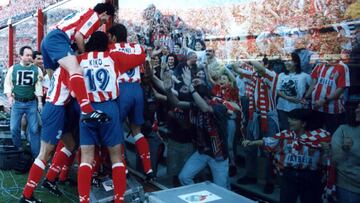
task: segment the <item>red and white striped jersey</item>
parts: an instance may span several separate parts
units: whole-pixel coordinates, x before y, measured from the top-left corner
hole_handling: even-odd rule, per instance
[[[124,73],[119,76],[118,81],[120,83],[128,82],[131,83],[140,83],[141,81],[141,75],[140,66],[134,67],[136,68],[131,69]],[[138,52],[139,51],[134,48],[135,44],[129,43],[116,43],[109,46],[110,51],[112,51],[123,52],[129,54],[137,54]]]
[[[71,14],[62,19],[55,27],[61,30],[66,33],[71,41],[72,42],[76,41],[75,40],[75,34],[76,32],[80,32],[84,37],[86,39],[94,32],[98,30],[100,26],[100,19],[98,15],[94,10],[90,9],[80,12]]]
[[[275,153],[274,157],[275,161],[275,165],[278,170],[281,170],[285,168],[301,169],[314,170],[319,170],[322,163],[321,156],[321,143],[324,142],[329,143],[331,139],[330,133],[322,129],[318,129],[311,131],[307,131],[303,134],[298,136],[294,131],[286,130],[276,134],[272,137],[267,137],[263,138],[265,150],[270,151],[274,151]]]
[[[59,105],[59,106],[67,104],[70,100],[69,79],[69,75],[67,71],[65,69],[61,68],[57,68],[54,72],[51,79],[50,78],[50,83],[46,96],[46,102],[49,102],[55,105]]]
[[[89,98],[91,102],[102,102],[111,100],[116,99],[119,93],[118,86],[116,82],[118,75],[117,71],[115,69],[115,65],[108,52],[90,52],[79,56],[79,65],[83,68],[83,72],[85,83]]]
[[[349,70],[347,66],[343,63],[334,65],[324,64],[320,64],[315,67],[310,76],[317,81],[312,94],[312,99],[313,109],[322,112],[333,114],[337,114],[342,113],[345,111],[343,98],[341,97],[337,99],[329,101],[329,102],[324,104],[322,107],[318,108],[315,107],[315,101],[322,99],[331,95],[339,88],[343,88],[350,85],[350,81]]]
[[[93,52],[85,53],[77,57],[80,65],[83,69],[83,73],[86,87],[88,92],[89,98],[91,102],[102,102],[112,100],[117,98],[119,94],[117,79],[120,74],[125,72],[132,68],[144,63],[146,54],[140,45],[134,45],[134,50],[131,55],[126,52],[113,51],[107,52]]]

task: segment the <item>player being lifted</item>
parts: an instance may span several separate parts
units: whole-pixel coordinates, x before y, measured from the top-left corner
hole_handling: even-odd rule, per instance
[[[69,15],[56,24],[53,30],[46,35],[41,45],[41,51],[43,55],[44,67],[47,69],[51,69],[55,70],[59,65],[65,69],[70,75],[70,84],[80,106],[83,115],[82,118],[83,121],[107,121],[108,117],[103,113],[94,109],[90,104],[83,78],[81,70],[76,58],[75,53],[72,47],[77,47],[78,54],[84,52],[85,39],[89,38],[91,34],[99,29],[101,25],[107,23],[114,14],[115,10],[112,4],[108,3],[99,3],[93,9],[89,9],[85,11]]]

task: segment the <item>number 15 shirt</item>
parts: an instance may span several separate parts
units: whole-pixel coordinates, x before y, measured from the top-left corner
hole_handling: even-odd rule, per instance
[[[43,96],[42,87],[42,86],[41,82],[43,77],[41,69],[33,65],[32,64],[26,67],[21,64],[17,64],[12,67],[10,67],[5,78],[4,85],[4,94],[11,94],[13,93],[15,97],[20,98],[28,98],[30,94],[34,94],[36,97]],[[22,91],[14,92],[15,90],[14,88],[15,86],[23,89],[29,86],[31,90],[35,89],[35,91],[33,92],[26,92]],[[14,72],[14,67],[16,67],[16,72]]]
[[[124,73],[130,69],[138,66],[144,64],[146,55],[143,49],[140,45],[133,45],[134,52],[130,53],[122,52],[118,51],[94,52],[85,53],[78,56],[78,61],[80,65],[83,69],[83,73],[86,87],[91,102],[102,102],[117,99],[119,92],[117,80],[120,74]]]

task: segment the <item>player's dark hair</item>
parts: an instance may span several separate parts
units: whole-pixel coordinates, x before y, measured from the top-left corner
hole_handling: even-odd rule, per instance
[[[94,8],[93,10],[97,13],[100,14],[106,11],[106,14],[112,16],[114,16],[115,12],[115,10],[114,6],[110,3],[98,3]]]
[[[27,49],[31,49],[29,50],[33,51],[31,47],[29,46],[24,46],[20,48],[19,52],[20,56],[23,56],[24,54],[24,50]]]
[[[33,51],[33,53],[32,58],[35,59],[37,55],[41,55],[43,54],[39,51]]]
[[[106,51],[108,48],[108,41],[109,41],[107,36],[106,33],[99,31],[97,31],[93,33],[88,41],[85,45],[85,50],[86,52],[97,51]]]
[[[122,24],[116,24],[114,25],[110,28],[109,28],[107,32],[113,36],[117,37],[116,38],[116,42],[126,42],[127,40],[127,28]]]

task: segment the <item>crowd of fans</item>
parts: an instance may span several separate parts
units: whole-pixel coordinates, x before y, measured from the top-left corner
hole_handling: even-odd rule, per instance
[[[274,180],[271,174],[271,157],[275,156],[277,172],[294,177],[294,168],[303,169],[304,177],[314,177],[312,187],[301,183],[303,189],[310,190],[307,195],[301,197],[302,201],[307,202],[306,197],[320,203],[321,192],[319,174],[327,174],[327,180],[331,182],[332,176],[322,171],[326,166],[314,165],[289,158],[283,158],[287,152],[282,139],[289,139],[298,130],[304,130],[309,137],[301,138],[304,145],[313,147],[315,154],[320,153],[329,158],[328,150],[308,141],[314,139],[327,146],[337,128],[346,121],[345,114],[351,112],[349,105],[345,111],[344,98],[341,92],[349,83],[348,57],[353,46],[359,43],[359,35],[356,28],[343,23],[335,26],[322,27],[326,24],[343,22],[344,17],[338,9],[346,9],[346,6],[331,6],[333,2],[313,1],[315,8],[299,9],[314,16],[327,16],[307,25],[309,18],[293,26],[297,21],[286,19],[281,25],[296,27],[298,29],[283,33],[275,26],[269,29],[271,22],[262,22],[264,27],[251,24],[248,29],[258,35],[233,40],[221,39],[208,40],[210,35],[221,36],[230,33],[221,23],[228,22],[229,18],[222,17],[228,15],[223,11],[219,17],[211,21],[203,17],[216,13],[217,9],[204,11],[197,9],[189,11],[191,21],[178,12],[171,14],[164,14],[152,4],[142,12],[135,10],[126,10],[129,15],[121,17],[121,8],[118,21],[124,23],[129,29],[128,41],[141,43],[147,51],[152,69],[145,69],[143,84],[146,100],[153,109],[147,111],[149,121],[148,130],[151,131],[151,124],[158,121],[166,126],[170,132],[167,138],[168,148],[167,160],[168,174],[179,180],[182,185],[192,184],[194,176],[206,165],[210,166],[214,182],[229,189],[228,176],[220,172],[228,169],[229,175],[236,174],[236,167],[234,147],[234,140],[244,140],[246,175],[238,180],[238,184],[252,184],[257,182],[256,160],[253,155],[259,152],[253,145],[266,147],[269,151],[260,153],[267,160],[264,165],[265,179],[264,193],[271,193],[274,188]],[[293,202],[292,190],[294,186],[289,182],[281,182],[281,202]],[[255,60],[259,55],[278,56],[288,60],[278,59],[276,63],[270,62],[265,56],[262,63],[254,62],[246,63],[244,59]],[[294,120],[303,122],[303,127],[294,130]],[[286,7],[299,6],[300,1],[292,4],[286,1],[282,6]],[[320,163],[329,161],[312,157],[314,163]],[[274,12],[268,11],[269,18],[259,15],[261,19],[271,19],[270,14],[276,16]],[[204,134],[219,142],[207,142]],[[224,166],[222,160],[229,158],[229,167]],[[331,86],[332,90],[321,89],[324,84]],[[328,183],[328,194],[332,194],[333,187]],[[326,58],[330,54],[338,54],[337,58]],[[202,27],[217,21],[206,30]],[[337,73],[325,73],[334,68]],[[277,8],[259,5],[264,9]],[[296,143],[291,143],[295,151],[300,149],[295,147]],[[328,11],[336,14],[329,18]],[[346,188],[348,192],[354,192],[353,188]],[[302,26],[307,26],[308,30],[301,30]],[[309,115],[316,117],[315,122]],[[235,62],[228,60],[220,59],[235,59]],[[309,156],[315,156],[312,150]],[[333,93],[336,88],[339,93]],[[288,186],[288,190],[282,190]]]
[[[247,3],[232,5],[227,5],[220,7],[185,9],[176,9],[160,11],[153,5],[140,12],[139,9],[119,8],[119,17],[123,23],[132,28],[130,33],[153,43],[156,35],[160,35],[163,39],[171,38],[176,40],[183,37],[206,39],[208,45],[213,46],[220,53],[219,58],[228,60],[231,55],[227,53],[233,53],[232,56],[241,54],[245,52],[251,55],[267,54],[269,56],[284,56],[297,48],[308,48],[313,51],[317,52],[321,55],[328,54],[340,54],[342,45],[339,41],[347,42],[351,36],[341,32],[341,28],[347,32],[352,29],[345,23],[353,18],[347,14],[346,9],[355,1],[326,1],[318,0],[307,2],[301,1],[254,1]],[[220,39],[221,42],[214,42],[210,39]],[[239,43],[247,45],[245,46],[237,46]],[[172,49],[172,44],[167,45]],[[320,30],[328,28],[328,30]],[[225,43],[226,39],[230,39]]]
[[[9,17],[11,17],[13,21],[14,22],[15,22],[29,16],[33,14],[37,11],[38,8],[45,8],[49,6],[58,2],[60,1],[58,0],[28,0],[10,0],[10,1],[9,5],[0,8],[0,25],[3,26],[7,24],[7,21]],[[28,6],[23,6],[26,5]]]
[[[264,193],[273,193],[275,179],[272,175],[272,168],[282,177],[280,197],[281,202],[296,202],[297,195],[300,190],[308,191],[300,194],[302,202],[321,202],[321,176],[334,184],[334,180],[331,171],[324,172],[327,167],[331,168],[335,165],[326,165],[330,159],[329,144],[332,134],[339,134],[338,126],[347,122],[358,130],[359,119],[355,122],[352,114],[359,101],[344,104],[345,98],[342,93],[345,87],[350,86],[349,69],[342,60],[329,60],[312,63],[303,57],[305,49],[292,51],[290,61],[277,61],[283,65],[277,68],[265,57],[261,63],[254,61],[247,63],[240,58],[234,63],[223,64],[217,59],[216,50],[197,41],[194,49],[188,48],[186,44],[174,44],[173,52],[165,45],[153,47],[140,40],[147,51],[150,68],[145,68],[142,80],[146,105],[145,112],[148,125],[143,128],[147,135],[158,131],[157,124],[159,123],[167,129],[167,136],[163,136],[167,144],[167,172],[183,185],[193,184],[195,175],[209,164],[214,183],[229,189],[229,176],[235,175],[238,167],[235,161],[236,147],[242,139],[245,150],[245,161],[246,175],[238,180],[238,184],[255,184],[258,180],[256,157],[258,150],[255,146],[264,146],[265,151],[260,153],[266,160],[264,164],[265,180]],[[345,188],[345,193],[358,191],[351,186],[356,183],[354,177],[346,177],[352,180],[338,185],[340,193]],[[328,194],[333,194],[334,186],[326,182]],[[299,131],[303,132],[305,137],[294,138]],[[338,198],[345,198],[344,194],[338,194]],[[300,173],[304,180],[294,174]],[[228,159],[229,167],[223,163]],[[292,177],[297,185],[292,185]],[[359,105],[356,112],[360,113]],[[349,114],[345,120],[345,113]],[[305,182],[298,183],[300,179]],[[148,139],[153,139],[150,135]]]

